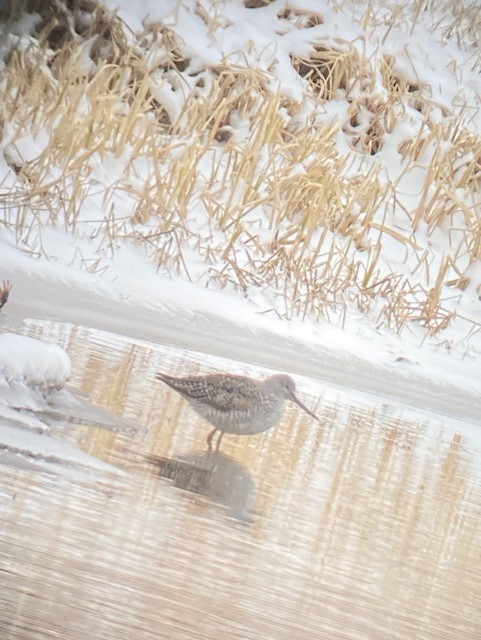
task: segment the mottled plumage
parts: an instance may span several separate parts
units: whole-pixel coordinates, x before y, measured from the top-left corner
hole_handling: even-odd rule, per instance
[[[156,378],[164,382],[183,396],[201,416],[214,426],[207,439],[208,445],[212,448],[212,439],[216,431],[221,431],[216,447],[217,451],[224,433],[232,433],[240,435],[248,435],[262,432],[274,426],[283,417],[285,400],[290,400],[294,402],[310,415],[319,420],[295,395],[295,383],[289,376],[282,374],[272,376],[262,381],[255,380],[242,376],[219,374],[178,378],[157,372]]]

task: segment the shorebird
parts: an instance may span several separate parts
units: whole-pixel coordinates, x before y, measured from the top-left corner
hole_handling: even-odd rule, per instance
[[[176,391],[189,402],[196,412],[214,427],[207,437],[208,448],[212,451],[212,441],[216,432],[221,431],[216,446],[217,453],[224,433],[247,435],[260,433],[273,427],[283,417],[285,400],[291,400],[312,417],[319,421],[318,417],[305,406],[295,395],[295,382],[290,376],[283,374],[274,375],[262,381],[255,380],[244,376],[224,374],[214,374],[179,378],[156,372],[156,379],[161,380]]]

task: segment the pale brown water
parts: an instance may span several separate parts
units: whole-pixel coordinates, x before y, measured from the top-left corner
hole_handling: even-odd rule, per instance
[[[119,433],[81,425],[59,430],[59,435],[127,473],[119,481],[103,473],[83,480],[2,466],[0,470],[0,639],[5,640],[38,640],[46,638],[103,640],[192,639],[421,639],[479,640],[481,636],[481,494],[480,435],[473,426],[442,424],[441,418],[406,419],[410,413],[359,400],[300,378],[300,397],[321,416],[322,426],[291,406],[281,424],[269,433],[248,437],[225,436],[215,465],[204,453],[208,428],[175,393],[154,380],[155,369],[179,374],[214,368],[255,374],[255,370],[191,353],[124,340],[93,331],[45,323],[29,323],[30,335],[42,334],[63,344],[73,360],[73,384],[90,393],[98,404],[123,414],[139,427],[138,433]]]

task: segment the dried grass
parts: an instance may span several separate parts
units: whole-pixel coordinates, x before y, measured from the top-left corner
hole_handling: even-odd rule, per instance
[[[208,270],[208,286],[261,290],[278,304],[282,300],[284,317],[329,317],[352,303],[378,323],[398,331],[414,320],[432,334],[440,333],[454,318],[442,299],[447,287],[461,291],[467,286],[466,268],[481,258],[481,227],[478,214],[481,167],[481,139],[446,112],[443,120],[433,118],[434,105],[427,86],[402,75],[391,58],[382,59],[378,71],[386,92],[373,94],[376,70],[350,42],[318,43],[307,59],[292,58],[293,66],[306,81],[306,95],[315,105],[342,95],[350,104],[346,121],[330,127],[315,120],[295,120],[300,105],[277,94],[270,73],[225,62],[209,72],[192,71],[177,35],[163,27],[150,27],[134,47],[128,44],[120,22],[99,8],[88,26],[78,25],[74,33],[62,16],[44,13],[37,32],[38,42],[25,50],[12,50],[7,61],[0,118],[3,134],[11,136],[4,155],[19,179],[14,190],[3,195],[7,224],[15,230],[18,244],[35,255],[43,255],[42,228],[49,224],[76,231],[82,206],[92,187],[92,174],[103,159],[127,154],[122,175],[108,184],[92,236],[99,241],[99,249],[113,255],[119,242],[127,239],[142,247],[158,269],[190,275],[184,253],[193,251],[203,258]],[[388,182],[375,162],[368,163],[364,172],[351,173],[352,156],[339,154],[334,140],[342,135],[355,154],[374,159],[407,109],[414,109],[424,119],[417,138],[402,141],[398,149],[405,170],[395,185]],[[415,241],[421,227],[429,234],[454,225],[463,236],[453,243],[433,274],[431,257]],[[404,212],[397,195],[399,183],[421,162],[428,168],[417,208]],[[384,240],[397,243],[401,254],[418,256],[418,265],[411,276],[387,272],[382,256]],[[51,139],[37,157],[23,159],[16,144],[25,132],[37,133],[47,129]],[[288,6],[281,18],[310,29],[323,22],[321,14],[296,11]],[[102,259],[86,259],[78,252],[71,263],[91,271],[105,269]],[[130,215],[119,215],[114,205],[120,195],[133,203]],[[203,229],[189,222],[197,206],[206,220]],[[173,102],[169,107],[158,90],[169,91]],[[401,226],[392,223],[393,210],[404,221]],[[250,133],[242,138],[238,134],[240,121]],[[85,39],[91,39],[86,58]]]

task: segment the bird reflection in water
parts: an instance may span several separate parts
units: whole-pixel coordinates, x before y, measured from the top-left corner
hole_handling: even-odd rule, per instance
[[[244,521],[249,521],[255,494],[255,483],[249,474],[246,468],[230,458],[219,453],[213,456],[212,452],[187,454],[176,459],[172,459],[150,455],[146,457],[149,463],[158,469],[159,476],[172,481],[174,486],[190,492],[202,495],[217,503],[224,505],[228,510],[230,515],[237,519]]]

